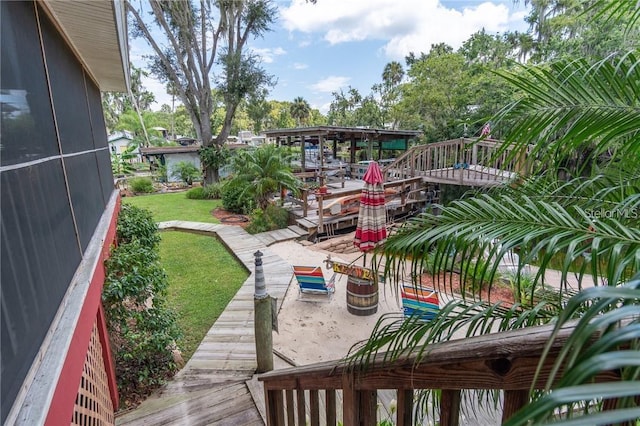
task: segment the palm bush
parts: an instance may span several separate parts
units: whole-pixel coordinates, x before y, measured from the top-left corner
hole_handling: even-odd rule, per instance
[[[232,166],[235,174],[230,184],[238,187],[245,183],[243,191],[251,196],[262,210],[266,209],[274,195],[282,189],[286,189],[296,193],[302,183],[292,174],[290,166],[291,156],[283,149],[270,144],[266,144],[254,150],[240,152],[232,159]]]
[[[173,171],[172,176],[179,179],[187,185],[189,186],[192,185],[193,181],[200,178],[200,172],[196,166],[192,163],[187,161],[181,161],[176,164]]]
[[[517,252],[519,258],[514,285],[520,290],[519,278],[534,259],[540,267],[532,282],[527,284],[531,302],[536,291],[544,287],[544,273],[560,259],[561,285],[557,292],[544,292],[546,300],[533,304],[505,307],[474,300],[458,300],[444,306],[434,321],[425,324],[411,321],[399,322],[383,317],[369,339],[354,350],[350,360],[365,363],[375,351],[388,351],[387,359],[392,360],[412,350],[425,351],[430,343],[451,338],[456,330],[465,329],[471,335],[538,325],[555,321],[559,326],[580,319],[560,361],[565,373],[559,374],[560,364],[555,368],[558,382],[531,396],[536,400],[511,419],[508,425],[522,425],[583,415],[592,416],[589,420],[580,417],[565,424],[588,424],[633,421],[640,416],[638,405],[640,366],[640,274],[640,232],[638,228],[640,213],[640,84],[640,63],[635,52],[589,64],[582,60],[555,63],[539,67],[525,65],[502,76],[522,91],[522,97],[502,111],[494,121],[508,131],[506,141],[515,145],[514,156],[528,149],[530,176],[524,180],[452,203],[442,208],[441,215],[423,214],[388,239],[374,261],[384,261],[384,274],[394,283],[407,275],[419,276],[426,270],[436,274],[450,267],[452,258],[473,259],[479,253],[486,253],[489,259],[501,259],[510,252]],[[496,267],[469,268],[461,281],[462,287],[494,282]],[[576,275],[580,291],[591,278],[596,285],[566,301],[568,274]],[[620,372],[621,382],[594,384],[593,379],[599,372],[613,369]],[[442,274],[439,291],[451,291],[447,281],[452,274]]]

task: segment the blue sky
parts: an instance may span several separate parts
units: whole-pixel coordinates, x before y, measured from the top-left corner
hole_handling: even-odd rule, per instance
[[[404,57],[410,52],[427,52],[431,44],[443,42],[457,48],[473,33],[483,28],[493,34],[511,30],[526,31],[528,27],[524,20],[526,13],[524,1],[499,0],[318,0],[315,5],[302,0],[276,0],[278,18],[273,29],[262,39],[252,41],[249,47],[262,58],[262,66],[278,80],[268,99],[290,101],[299,96],[307,100],[312,107],[326,113],[334,92],[354,87],[363,95],[369,94],[373,85],[380,82],[383,69],[388,62],[395,60],[404,65]],[[170,98],[164,92],[163,85],[150,78],[143,82],[147,88],[155,93],[158,102],[153,108],[158,110],[162,103],[170,103]],[[141,40],[131,40],[131,60],[137,66],[145,66],[140,56],[146,49]]]

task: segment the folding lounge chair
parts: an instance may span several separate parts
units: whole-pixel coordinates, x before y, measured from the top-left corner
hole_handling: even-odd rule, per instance
[[[436,291],[419,286],[415,286],[410,284],[404,284],[401,291],[403,309],[405,317],[410,317],[418,315],[421,321],[429,321],[433,319],[439,309],[439,299]]]
[[[325,295],[330,298],[335,293],[335,282],[336,274],[334,273],[330,280],[326,282],[320,266],[316,267],[306,266],[293,266],[293,273],[299,285],[300,300],[304,294],[319,295]]]

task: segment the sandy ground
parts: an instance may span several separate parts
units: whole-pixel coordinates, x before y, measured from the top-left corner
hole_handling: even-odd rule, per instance
[[[336,274],[336,292],[330,300],[323,296],[315,296],[312,302],[300,300],[297,282],[293,278],[278,314],[279,331],[273,335],[273,348],[299,365],[304,365],[317,362],[342,359],[354,344],[368,338],[378,319],[385,313],[402,313],[401,303],[396,292],[392,293],[388,287],[380,286],[378,309],[375,314],[367,316],[357,316],[348,312],[346,297],[347,275]],[[294,241],[273,244],[270,249],[291,265],[310,266],[320,266],[327,281],[333,274],[333,270],[327,270],[324,261],[330,253],[332,259],[341,262],[362,265],[361,253],[343,254],[332,253],[314,246],[306,246]],[[558,271],[547,271],[545,278],[547,284],[558,287],[561,280]],[[448,295],[440,292],[441,306],[451,300]],[[578,287],[575,277],[569,276],[569,284],[574,290]],[[588,276],[582,285],[593,286],[592,280]],[[459,331],[459,337],[463,337],[463,331]]]
[[[401,313],[401,305],[394,295],[380,287],[377,313],[367,316],[357,316],[348,312],[346,297],[347,275],[337,274],[336,279],[336,292],[330,300],[324,296],[313,296],[313,301],[299,300],[297,281],[293,280],[285,297],[278,315],[278,323],[279,331],[273,335],[273,348],[292,360],[298,365],[303,365],[323,361],[340,359],[347,354],[352,345],[368,337],[380,316],[388,312]],[[361,254],[335,254],[309,246],[304,246],[297,242],[290,241],[272,245],[269,249],[292,265],[307,266],[321,266],[324,275],[327,280],[333,275],[333,271],[326,268],[323,262],[330,253],[333,260],[346,263],[354,261]],[[358,259],[356,263],[361,265],[362,259]]]

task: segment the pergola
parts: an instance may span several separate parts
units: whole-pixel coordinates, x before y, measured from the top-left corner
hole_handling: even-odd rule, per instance
[[[358,127],[324,126],[315,126],[313,127],[306,127],[266,130],[264,133],[267,138],[275,138],[278,145],[289,145],[300,144],[303,149],[308,144],[318,146],[319,152],[323,152],[326,142],[332,142],[333,157],[336,157],[339,144],[349,144],[350,163],[356,163],[356,152],[366,148],[366,160],[373,160],[373,152],[378,151],[378,159],[382,158],[382,151],[389,150],[407,150],[409,146],[409,140],[418,137],[422,132],[411,130],[393,130]],[[304,170],[305,155],[303,153],[302,158]],[[320,155],[321,163],[324,156]]]

